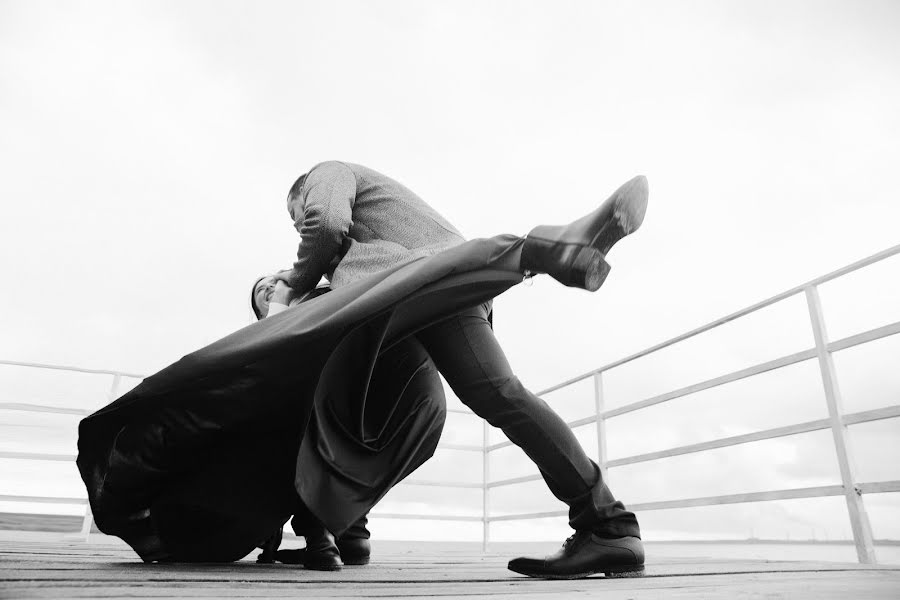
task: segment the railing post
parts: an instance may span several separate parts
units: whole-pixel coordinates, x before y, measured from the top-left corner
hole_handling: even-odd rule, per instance
[[[828,339],[818,290],[816,286],[808,286],[805,291],[825,394],[840,473],[859,562],[867,564],[876,563],[873,535],[861,492],[855,482],[855,473],[847,428],[843,421],[843,407],[832,355],[828,350]]]
[[[90,534],[93,523],[92,513],[89,501],[86,505],[85,514],[83,518],[80,534],[84,542],[89,542]],[[114,401],[118,396],[118,390],[120,386],[122,375],[119,373],[115,373],[107,397],[107,403]]]
[[[89,502],[86,505],[85,513],[82,524],[80,532],[80,538],[85,542],[89,541],[91,530],[93,524],[92,513],[91,508]]]
[[[485,420],[483,423],[483,482],[482,486],[483,494],[483,538],[482,551],[486,553],[490,539],[490,522],[489,499],[489,490],[488,485],[490,478],[489,428],[489,424]]]
[[[604,409],[604,402],[602,372],[598,371],[593,374],[596,417],[597,445],[598,445],[598,461],[603,481],[608,482],[607,455],[606,432],[606,424],[603,415]]]

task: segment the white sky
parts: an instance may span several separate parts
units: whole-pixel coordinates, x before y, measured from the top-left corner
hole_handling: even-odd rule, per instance
[[[609,254],[613,271],[602,291],[592,295],[543,280],[514,289],[496,302],[496,331],[522,381],[536,390],[614,360],[900,242],[900,110],[900,6],[895,2],[124,2],[0,1],[0,358],[150,373],[246,324],[248,288],[257,274],[290,264],[298,241],[282,201],[295,177],[323,159],[363,163],[406,183],[471,237],[527,232],[534,224],[566,222],[593,208],[623,181],[640,172],[650,179],[651,199],[645,226]],[[614,457],[826,416],[814,363],[730,387],[610,422],[609,453]],[[613,489],[627,502],[837,483],[829,436],[823,432],[612,471]],[[797,299],[750,321],[609,377],[609,404],[624,403],[812,346],[804,303]],[[657,538],[769,536],[850,535],[840,498],[646,514],[643,528]],[[821,290],[830,332],[834,339],[900,319],[900,258]],[[899,340],[889,339],[836,357],[849,411],[897,403]],[[6,368],[0,369],[0,400],[78,406],[97,404],[108,383]],[[71,452],[73,419],[1,412],[0,449]],[[853,428],[864,481],[900,479],[897,420]],[[0,459],[0,493],[80,495],[72,473]],[[408,487],[388,498],[393,508],[477,514],[481,497]],[[492,506],[498,513],[558,509],[539,485],[498,492]],[[878,537],[900,537],[896,493],[867,499]],[[480,458],[439,455],[420,476],[434,479],[460,470],[480,475]],[[591,412],[588,387],[554,404],[569,419]],[[533,472],[512,449],[497,455],[497,479]],[[481,426],[450,420],[446,439],[481,438]],[[440,529],[449,535],[480,535],[480,524]],[[377,535],[404,535],[406,525],[384,524]],[[558,537],[560,520],[536,532]]]

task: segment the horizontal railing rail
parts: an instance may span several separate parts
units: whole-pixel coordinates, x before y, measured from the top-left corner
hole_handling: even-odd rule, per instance
[[[644,454],[630,456],[605,461],[608,467],[614,467],[720,448],[827,429],[831,428],[831,420],[826,418],[763,430],[676,447]],[[900,417],[900,404],[843,415],[842,420],[845,426],[893,418]],[[506,485],[510,482],[521,482],[541,479],[540,475],[530,475],[527,479],[517,478],[490,482],[488,487],[496,487]],[[593,416],[589,422],[574,421],[567,424],[572,428],[596,422]],[[489,447],[488,451],[499,446],[499,444]]]
[[[78,497],[74,498],[70,497],[29,496],[17,495],[0,495],[0,501],[9,502],[36,503],[66,504],[75,505],[86,505],[88,501],[86,497]]]
[[[845,495],[843,485],[831,485],[814,487],[765,491],[660,501],[629,504],[628,508],[633,511],[643,511],[673,509],[779,500],[812,498]],[[499,521],[524,520],[539,518],[564,517],[568,515],[567,510],[560,510],[518,514],[501,515],[490,517],[491,522]],[[857,484],[860,493],[880,493],[900,491],[900,479],[890,481],[876,482]]]
[[[63,407],[22,403],[6,403],[0,402],[0,410],[8,410],[30,412],[52,413],[54,414],[86,416],[93,411],[85,409]]]
[[[97,369],[41,363],[6,360],[0,360],[0,365],[4,365],[31,368],[50,370],[57,370],[90,374],[110,375],[115,376],[142,379],[147,375],[126,372],[103,369]]]

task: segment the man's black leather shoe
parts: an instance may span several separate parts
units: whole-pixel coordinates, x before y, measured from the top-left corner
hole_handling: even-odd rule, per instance
[[[310,532],[305,535],[306,547],[298,550],[276,550],[275,559],[286,564],[303,564],[305,568],[313,570],[333,571],[340,570],[343,565],[339,552],[332,534],[324,529],[320,531]]]
[[[303,561],[304,566],[308,569],[329,571],[340,570],[343,564],[333,535],[323,528],[314,534],[309,533],[305,535],[306,542],[305,555]]]
[[[641,540],[636,537],[626,537],[609,539],[596,536],[589,531],[579,531],[567,539],[560,551],[544,558],[517,558],[510,561],[507,567],[512,571],[532,577],[552,579],[573,579],[586,577],[601,572],[608,577],[635,577],[642,576],[644,569],[644,552]]]
[[[649,194],[647,181],[644,176],[637,176],[624,184],[595,211],[567,225],[559,226],[537,226],[526,236],[519,267],[527,273],[547,273],[565,285],[595,291],[602,285],[610,269],[605,257],[613,245],[622,238],[638,229],[643,221]]]
[[[365,565],[370,563],[371,545],[369,540],[364,538],[352,538],[341,538],[337,540],[337,547],[340,553],[341,559],[345,565]]]

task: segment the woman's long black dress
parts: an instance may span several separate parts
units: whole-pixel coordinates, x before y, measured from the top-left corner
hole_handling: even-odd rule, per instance
[[[177,361],[80,423],[77,466],[85,483],[93,516],[101,531],[125,539],[144,560],[233,561],[244,556],[290,518],[299,497],[330,531],[340,533],[368,511],[391,487],[433,455],[442,429],[445,411],[442,387],[433,363],[413,335],[418,329],[493,298],[521,280],[521,274],[497,268],[498,260],[519,238],[501,236],[467,242],[440,254],[376,274],[244,328]]]

